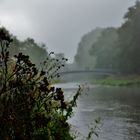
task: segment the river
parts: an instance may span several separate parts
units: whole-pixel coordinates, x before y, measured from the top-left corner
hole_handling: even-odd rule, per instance
[[[74,109],[74,113],[73,118],[69,119],[69,123],[73,125],[71,126],[79,132],[79,136],[77,140],[81,139],[87,135],[89,131],[89,127],[94,127],[94,123],[95,119],[100,118],[100,122],[99,126],[100,130],[98,130],[99,137],[97,138],[94,134],[93,140],[140,140],[140,88],[138,87],[119,87],[101,86],[93,85],[89,83],[83,85],[87,85],[85,89],[86,94],[84,91],[80,97],[79,96],[77,108]],[[66,100],[70,100],[76,91],[78,87],[79,83],[70,82],[68,83],[58,84],[55,86],[59,87],[63,87],[65,94],[65,98]]]

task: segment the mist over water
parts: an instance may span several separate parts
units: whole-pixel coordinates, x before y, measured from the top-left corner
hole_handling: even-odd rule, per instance
[[[83,85],[83,84],[88,87],[88,91],[85,87],[85,90],[86,94],[83,92],[81,96],[79,97],[78,101],[77,106],[74,111],[74,115],[69,121],[72,125],[72,129],[76,130],[81,133],[80,134],[78,138],[77,136],[77,140],[79,140],[83,137],[87,136],[89,129],[93,126],[95,119],[100,118],[101,120],[99,127],[100,127],[99,134],[99,138],[95,137],[94,135],[94,140],[98,139],[103,140],[134,140],[139,140],[140,138],[140,103],[139,105],[140,96],[139,91],[140,93],[140,88],[138,87],[121,87],[103,86],[95,85],[91,84],[90,80],[84,84],[83,79],[82,81],[78,80],[78,82],[69,82],[56,85],[63,88],[65,92],[65,99],[67,100],[71,100],[78,87],[78,85]]]
[[[77,90],[79,85],[85,88],[82,94],[78,99],[77,105],[74,109],[74,115],[67,121],[72,125],[72,129],[80,133],[76,140],[86,139],[87,136],[91,128],[95,126],[95,119],[100,118],[99,131],[98,129],[99,139],[94,134],[92,140],[140,140],[140,61],[140,7],[140,1],[130,0],[70,0],[51,0],[45,0],[35,1],[31,0],[27,2],[20,0],[0,0],[0,28],[11,35],[13,39],[11,46],[6,54],[8,60],[8,57],[14,61],[13,56],[18,53],[28,55],[33,63],[41,70],[42,75],[49,76],[44,81],[49,83],[55,83],[56,88],[63,88],[65,97],[60,96],[67,101],[71,101]],[[103,84],[94,85],[93,80],[104,80]],[[48,65],[44,68],[42,64],[46,64]],[[35,74],[37,70],[33,67],[34,72]],[[0,41],[3,36],[2,34],[0,37]],[[66,58],[70,59],[68,62]],[[110,86],[114,84],[115,82],[115,86]],[[104,83],[107,83],[105,87]],[[66,104],[62,102],[64,106]],[[54,92],[49,89],[49,91]]]

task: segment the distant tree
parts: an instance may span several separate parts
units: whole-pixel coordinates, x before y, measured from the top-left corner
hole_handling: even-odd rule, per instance
[[[118,28],[117,29],[113,28],[108,28],[100,30],[95,30],[89,33],[84,36],[79,44],[79,45],[75,59],[76,63],[85,68],[95,67],[98,68],[110,68],[115,69],[121,73],[124,74],[140,74],[140,62],[139,64],[140,56],[140,38],[139,40],[140,32],[140,1],[136,1],[135,5],[129,8],[127,13],[125,14],[124,19],[124,23]]]
[[[116,44],[118,40],[117,40],[118,38],[117,29],[113,28],[109,27],[111,28],[107,28],[103,30],[100,36],[99,38],[98,36],[98,40],[94,43],[93,44],[90,50],[89,49],[89,54],[95,57],[96,59],[95,64],[95,68],[101,68],[108,69],[112,69],[117,67],[116,64],[116,57],[118,50],[117,46],[116,45]]]
[[[38,68],[40,66],[40,62],[41,64],[48,56],[48,54],[47,49],[45,44],[39,44],[34,41],[34,39],[30,38],[25,39],[27,40],[22,41],[18,40],[16,36],[11,35],[13,38],[13,42],[9,45],[11,46],[13,46],[9,48],[10,54],[10,56],[12,56],[20,52],[22,52],[27,55],[29,55],[31,60],[32,60],[32,62],[36,64]],[[3,29],[8,32],[5,28]]]
[[[33,63],[35,63],[39,68],[40,64],[41,63],[48,57],[48,51],[47,53],[46,48],[44,44],[43,45],[43,46],[38,44],[34,41],[35,40],[31,38],[27,38],[26,40],[20,43],[20,51],[24,53],[25,54],[29,55]]]
[[[95,64],[94,61],[95,63],[95,58],[89,54],[89,50],[90,50],[94,42],[96,42],[101,33],[102,29],[100,28],[96,28],[96,29],[88,33],[82,37],[81,41],[80,41],[78,46],[77,53],[75,56],[75,60],[76,64],[80,66],[82,68],[87,69],[91,69],[93,68]]]
[[[121,59],[120,62],[120,68],[122,73],[140,73],[140,62],[139,64],[140,56],[140,38],[139,40],[140,34],[140,3],[138,0],[135,5],[129,8],[127,13],[126,13],[124,17],[125,21],[119,29],[118,31],[119,37],[119,45],[118,45],[120,49],[120,53],[118,57]]]

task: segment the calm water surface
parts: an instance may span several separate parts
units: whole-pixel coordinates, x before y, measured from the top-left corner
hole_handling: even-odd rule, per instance
[[[79,140],[82,136],[86,136],[89,130],[89,126],[92,126],[92,124],[96,118],[100,117],[101,119],[100,127],[99,138],[97,138],[94,136],[93,140],[140,140],[140,88],[136,87],[116,87],[94,86],[96,85],[86,84],[90,87],[86,91],[87,95],[83,93],[80,97],[78,101],[78,106],[79,107],[75,108],[75,114],[74,115],[69,121],[75,129],[79,131],[80,135]],[[65,93],[66,100],[67,100],[71,99],[73,94],[75,93],[78,86],[78,83],[66,83],[62,84],[55,85],[64,89]]]

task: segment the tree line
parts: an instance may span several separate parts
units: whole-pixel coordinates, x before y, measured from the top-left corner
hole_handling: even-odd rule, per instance
[[[2,29],[3,31],[11,36],[13,40],[10,44],[11,47],[9,47],[10,57],[13,57],[14,55],[19,53],[20,52],[21,52],[26,55],[30,55],[29,56],[32,62],[36,64],[37,67],[39,67],[41,62],[45,61],[46,57],[48,57],[49,54],[48,53],[46,45],[42,43],[37,43],[34,39],[29,37],[22,41],[18,39],[15,35],[11,34],[5,27],[0,27],[1,31]]]
[[[121,26],[117,28],[113,27],[103,28],[97,28],[83,36],[81,41],[79,44],[76,56],[75,57],[75,61],[77,65],[79,65],[85,69],[101,68],[102,69],[109,69],[118,71],[121,74],[139,74],[140,72],[140,61],[139,63],[140,57],[140,38],[139,40],[140,32],[140,1],[136,1],[135,5],[130,7],[124,16],[124,21]]]

